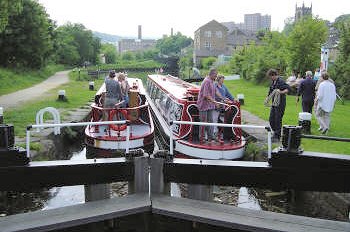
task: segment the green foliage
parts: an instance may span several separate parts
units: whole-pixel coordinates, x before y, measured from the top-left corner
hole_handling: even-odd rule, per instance
[[[101,46],[100,39],[94,37],[92,31],[87,29],[81,24],[74,24],[68,23],[58,28],[55,32],[56,34],[56,41],[57,59],[59,63],[67,64],[72,65],[94,64],[98,63],[98,58],[100,51]]]
[[[130,69],[153,69],[162,67],[162,64],[159,63],[153,60],[117,60],[117,63],[115,64],[103,64],[96,66],[91,66],[87,69],[92,70],[99,70],[97,69],[108,70],[114,69],[117,70],[123,70],[127,71]]]
[[[133,52],[129,51],[125,52],[122,54],[122,60],[129,61],[134,60],[135,58],[135,56]]]
[[[217,59],[216,57],[207,57],[202,59],[201,60],[201,67],[204,69],[208,70],[213,67],[213,66]]]
[[[234,55],[230,62],[230,67],[232,67],[232,71],[238,73],[245,79],[249,80],[253,80],[260,83],[266,81],[266,72],[269,68],[273,67],[283,72],[287,66],[286,48],[285,47],[286,39],[285,35],[277,32],[266,32],[262,40],[260,45],[252,44],[246,46],[240,51]],[[226,69],[229,70],[228,66]]]
[[[193,48],[188,48],[190,49],[186,49],[184,53],[181,54],[179,59],[178,64],[180,72],[179,76],[182,77],[191,77],[193,74],[191,68],[192,70],[193,64]]]
[[[0,33],[3,31],[8,24],[9,23],[9,19],[11,16],[18,15],[23,9],[23,1],[21,0],[0,0]]]
[[[102,44],[101,48],[101,52],[105,55],[105,60],[107,64],[112,64],[116,63],[117,56],[117,52],[116,47],[112,44]]]
[[[187,47],[191,44],[192,44],[192,39],[187,37],[183,35],[179,32],[178,31],[175,35],[171,36],[166,36],[162,39],[157,40],[156,47],[156,48],[160,50],[161,54],[166,55],[172,55],[179,54],[181,51],[181,49]]]
[[[289,63],[291,68],[297,70],[301,73],[304,73],[308,70],[313,70],[319,66],[320,61],[320,49],[322,45],[326,42],[328,35],[328,30],[326,25],[324,21],[316,18],[306,17],[296,23],[293,29],[288,38],[288,47],[290,60]]]
[[[335,68],[332,76],[336,83],[338,87],[338,93],[342,96],[348,99],[350,98],[350,42],[350,17],[342,19],[344,20],[338,22],[337,26],[340,33],[340,40],[339,47],[340,53],[335,63]]]
[[[25,0],[23,3],[23,10],[18,14],[10,15],[8,18],[8,23],[0,35],[0,49],[1,53],[0,60],[0,65],[7,67],[18,67],[41,68],[47,63],[53,51],[53,41],[52,39],[53,25],[42,5],[35,1]]]

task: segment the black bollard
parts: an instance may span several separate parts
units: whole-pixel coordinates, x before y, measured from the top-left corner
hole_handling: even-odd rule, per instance
[[[94,82],[92,81],[90,82],[89,83],[89,90],[94,90]]]
[[[0,124],[3,124],[3,109],[4,108],[0,107]]]

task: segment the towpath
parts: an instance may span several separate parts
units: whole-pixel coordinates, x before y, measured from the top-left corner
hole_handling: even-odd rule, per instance
[[[2,107],[6,110],[12,108],[16,108],[21,106],[27,102],[30,101],[41,98],[50,90],[70,81],[68,75],[69,71],[61,71],[56,73],[50,77],[46,80],[38,84],[26,89],[21,90],[8,94],[0,96],[0,107]]]

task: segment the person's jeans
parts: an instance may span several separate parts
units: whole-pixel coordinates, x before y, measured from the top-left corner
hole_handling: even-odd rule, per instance
[[[208,141],[214,139],[213,132],[213,126],[201,126],[199,127],[200,131],[200,139],[201,141],[204,137],[205,139],[205,130],[206,132]],[[203,111],[199,111],[200,119],[201,122],[205,122],[212,123],[213,121],[213,113],[215,110],[213,109],[211,110]]]

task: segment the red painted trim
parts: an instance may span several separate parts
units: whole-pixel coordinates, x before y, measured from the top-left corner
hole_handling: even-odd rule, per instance
[[[217,142],[213,142],[212,144],[205,143],[199,144],[190,143],[182,140],[178,140],[177,142],[182,144],[186,146],[192,147],[200,149],[213,150],[227,151],[228,150],[237,150],[242,148],[245,144],[246,143],[242,142],[238,144],[227,143],[225,144],[224,145]]]

